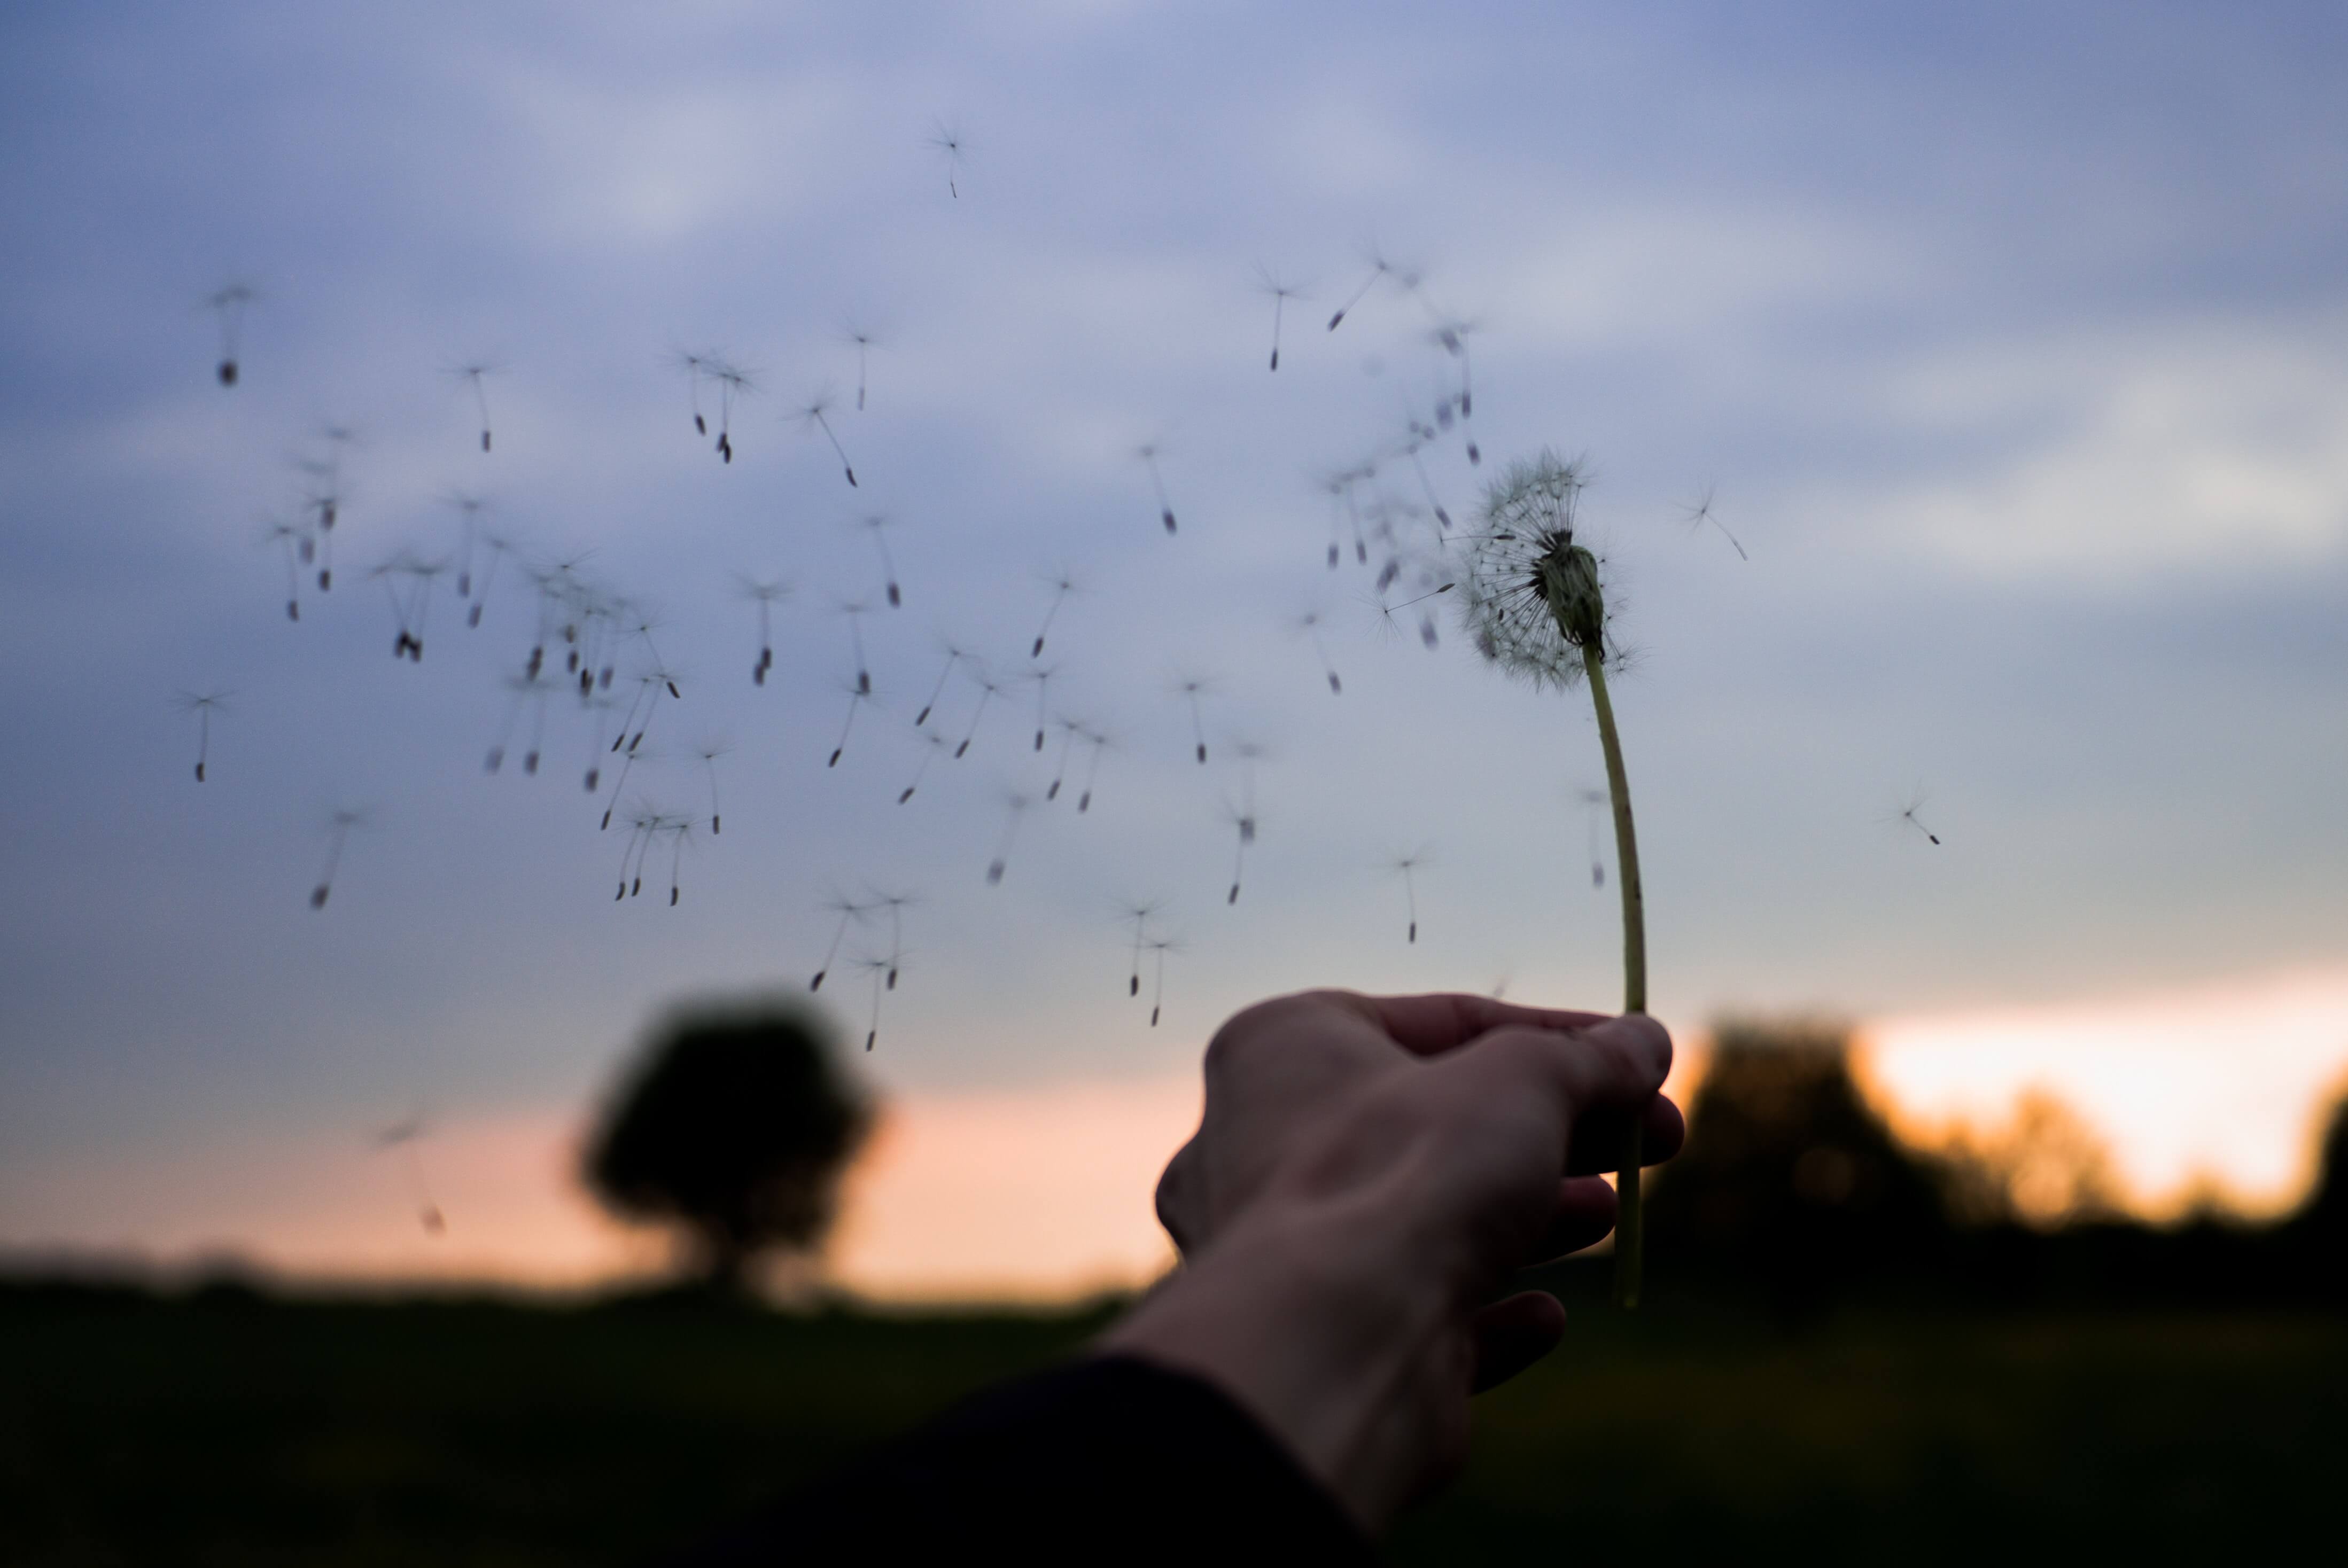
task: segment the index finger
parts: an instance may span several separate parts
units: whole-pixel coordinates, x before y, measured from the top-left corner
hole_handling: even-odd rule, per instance
[[[1497,1028],[1514,1026],[1563,1031],[1583,1030],[1605,1020],[1610,1015],[1572,1010],[1529,1008],[1471,993],[1435,993],[1397,997],[1363,997],[1390,1037],[1414,1055],[1431,1056],[1446,1053]]]

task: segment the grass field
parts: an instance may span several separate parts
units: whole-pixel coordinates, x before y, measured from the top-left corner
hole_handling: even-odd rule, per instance
[[[0,1286],[0,1557],[12,1563],[602,1563],[638,1561],[992,1380],[1069,1353],[1105,1321],[1104,1310],[1058,1315],[792,1316],[641,1304],[561,1308],[492,1302],[286,1302],[231,1289],[176,1296],[22,1284]],[[2348,1319],[2310,1311],[1849,1311],[1789,1332],[1759,1318],[1667,1298],[1635,1321],[1578,1306],[1570,1347],[1538,1371],[1480,1400],[1475,1455],[1458,1487],[1398,1531],[1389,1553],[1398,1562],[1489,1561],[1504,1556],[1611,1563],[2186,1561],[2338,1532],[2335,1487],[2348,1468]]]

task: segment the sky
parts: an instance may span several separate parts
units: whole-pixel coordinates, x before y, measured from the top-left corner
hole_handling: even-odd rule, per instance
[[[1584,511],[1633,665],[1615,687],[1645,864],[1654,1007],[1691,1044],[1722,1014],[1825,1013],[1865,1025],[1885,1102],[1925,1127],[2052,1084],[2113,1141],[2149,1209],[2208,1173],[2271,1206],[2348,1061],[2348,248],[2345,22],[2322,5],[2002,5],[1946,15],[1840,5],[832,7],[12,7],[0,27],[0,654],[15,667],[1,795],[14,896],[0,907],[0,1248],[239,1249],[301,1269],[572,1276],[640,1255],[612,1235],[521,1262],[558,1206],[592,1232],[561,1152],[652,1019],[678,997],[805,988],[835,936],[829,899],[914,901],[851,924],[823,988],[868,1078],[898,1109],[840,1240],[846,1271],[882,1291],[1112,1276],[1151,1266],[1146,1178],[1188,1122],[1198,1050],[1230,1010],[1303,985],[1475,989],[1595,1008],[1620,993],[1612,856],[1581,795],[1603,778],[1586,697],[1530,691],[1480,665],[1442,596],[1385,620],[1377,609],[1450,579],[1436,505],[1465,533],[1497,471],[1547,446],[1590,461]],[[1037,1224],[947,1261],[957,1148],[981,1149],[1014,1209],[1059,1186],[1127,1194],[1114,1220]],[[435,1254],[371,1134],[420,1113],[428,1168],[485,1173]],[[608,606],[614,711],[582,706],[533,578]],[[757,374],[713,451],[717,404],[677,356],[716,354]],[[331,589],[283,547],[335,491]],[[393,647],[419,565],[436,565],[417,660]],[[248,286],[230,388],[212,294]],[[201,784],[184,695],[219,692]],[[610,733],[657,691],[624,784]],[[782,582],[765,682],[752,581]],[[629,858],[634,813],[693,821]],[[336,812],[360,813],[315,909]],[[554,693],[513,686],[542,637]]]

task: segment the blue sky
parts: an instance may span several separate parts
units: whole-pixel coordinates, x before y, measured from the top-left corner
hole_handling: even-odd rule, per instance
[[[917,892],[872,1072],[904,1091],[1170,1071],[1232,1006],[1304,983],[1477,988],[1602,1007],[1615,989],[1613,904],[1590,886],[1579,789],[1600,776],[1584,704],[1516,688],[1478,666],[1447,619],[1438,652],[1375,637],[1369,566],[1326,570],[1331,475],[1382,450],[1457,383],[1434,323],[1470,322],[1480,466],[1452,431],[1423,453],[1434,492],[1464,518],[1496,466],[1550,444],[1593,461],[1587,515],[1623,579],[1638,667],[1618,693],[1646,853],[1658,1010],[1692,1024],[1722,1009],[1827,1008],[1859,1015],[2069,999],[2348,963],[2348,289],[2345,22],[2322,5],[1768,6],[1241,7],[1066,5],[982,7],[15,7],[0,54],[0,651],[9,660],[9,899],[0,906],[0,1191],[132,1147],[205,1148],[465,1108],[581,1103],[653,1009],[681,991],[804,982],[829,940],[828,893]],[[707,812],[696,743],[723,738],[724,831],[614,903],[623,838],[581,786],[592,723],[553,702],[540,776],[483,773],[537,615],[510,562],[473,630],[443,580],[420,663],[395,663],[379,563],[453,556],[461,489],[519,546],[648,610],[680,682],[634,777],[664,809]],[[1036,802],[998,888],[983,880],[1013,792],[1041,794],[1033,685],[1014,683],[973,747],[899,806],[942,634],[1017,677],[1060,568],[1084,586],[1055,622],[1046,710],[1113,733],[1092,812]],[[263,518],[294,518],[328,425],[350,427],[335,586],[289,625]],[[887,515],[906,602],[861,617],[877,698],[832,769],[850,647],[837,602],[877,594],[879,563],[855,521]],[[693,431],[676,349],[721,348],[762,372],[724,466]],[[1128,1001],[1119,898],[1169,900],[1167,1024]],[[825,385],[853,401],[852,320],[876,328],[866,410],[831,413],[860,484],[791,415]],[[1431,538],[1417,477],[1390,456],[1359,490],[1410,539]],[[1242,742],[1264,748],[1244,897],[1226,905]],[[211,291],[250,282],[237,388],[215,384]],[[765,688],[738,574],[790,579]],[[366,807],[325,911],[307,907],[337,806]],[[230,690],[201,786],[180,690]],[[1273,375],[1259,264],[1304,283]],[[1423,278],[1418,294],[1383,282],[1331,333],[1375,246]],[[1416,946],[1385,861],[1426,845]],[[491,454],[452,364],[493,358]],[[1679,519],[1707,486],[1752,560]],[[1204,769],[1172,682],[1210,673]],[[1922,785],[1938,849],[1885,821]],[[1162,532],[1140,446],[1154,443],[1180,533]],[[1312,612],[1346,688],[1333,699],[1300,618]],[[47,1235],[35,1199],[19,1200],[0,1235]],[[937,722],[965,722],[975,691],[953,682]],[[830,981],[860,1032],[869,985]],[[942,125],[968,141],[958,169],[929,144]]]

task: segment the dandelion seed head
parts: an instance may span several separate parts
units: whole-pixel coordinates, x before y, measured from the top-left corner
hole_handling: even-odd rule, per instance
[[[1487,660],[1539,687],[1568,687],[1582,678],[1584,649],[1609,656],[1607,601],[1598,557],[1576,538],[1578,499],[1587,482],[1586,466],[1545,450],[1537,457],[1514,463],[1488,490],[1483,509],[1484,531],[1462,542],[1466,561],[1459,579],[1463,616],[1473,644]]]

